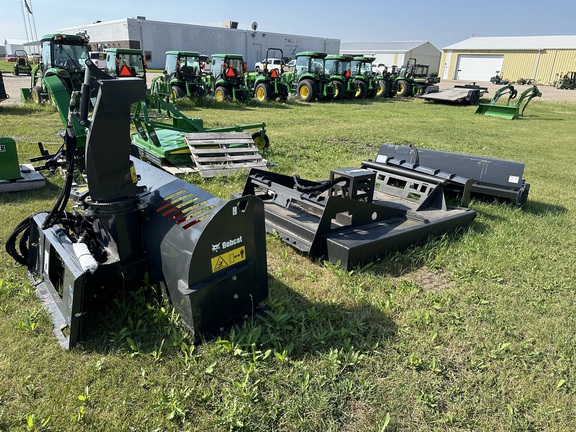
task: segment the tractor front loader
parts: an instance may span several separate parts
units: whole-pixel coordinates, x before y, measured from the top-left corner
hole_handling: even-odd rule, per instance
[[[522,92],[513,106],[509,105],[511,100],[517,97],[518,91],[510,84],[508,84],[496,91],[492,99],[489,104],[479,104],[476,113],[491,116],[512,120],[524,115],[524,110],[532,99],[542,95],[537,86],[531,86]],[[499,104],[495,103],[505,94],[509,94],[506,105]]]
[[[87,116],[90,94],[89,73],[99,76],[97,67],[89,60],[78,112],[70,111],[70,117],[79,116],[79,122],[88,128],[85,156],[86,185],[74,186],[75,131],[70,122],[65,134],[68,159],[65,183],[53,210],[32,215],[17,226],[6,245],[6,249],[15,260],[28,268],[28,273],[42,303],[52,318],[55,333],[62,347],[69,349],[82,340],[84,324],[95,318],[107,301],[125,291],[138,289],[147,275],[172,302],[176,311],[195,338],[221,331],[229,322],[254,314],[268,294],[263,204],[253,196],[224,201],[160,169],[130,157],[130,106],[146,97],[146,84],[139,78],[98,77],[98,92],[92,116]],[[72,211],[67,205],[69,198],[74,202]]]

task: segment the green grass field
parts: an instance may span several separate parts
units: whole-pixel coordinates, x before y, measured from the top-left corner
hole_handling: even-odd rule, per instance
[[[523,119],[508,121],[474,114],[475,107],[455,107],[408,99],[337,103],[235,104],[180,107],[189,116],[202,118],[207,127],[265,121],[272,144],[264,156],[278,165],[272,170],[315,180],[329,178],[330,168],[359,167],[362,160],[374,158],[381,143],[414,144],[421,147],[526,162],[525,177],[532,186],[528,202],[522,209],[508,203],[473,200],[470,206],[479,214],[469,229],[390,256],[362,269],[348,272],[328,263],[310,260],[272,236],[267,236],[270,311],[216,338],[194,347],[171,308],[152,287],[143,287],[128,298],[118,300],[90,325],[87,339],[71,352],[62,350],[52,333],[52,326],[22,268],[17,267],[2,247],[0,254],[0,430],[13,431],[193,431],[410,431],[414,430],[543,431],[576,431],[576,314],[575,309],[576,189],[572,181],[576,173],[576,104],[536,100],[530,104]],[[36,143],[42,140],[51,151],[60,146],[60,120],[51,107],[0,105],[0,135],[15,138],[22,162],[38,154]],[[2,218],[0,237],[3,245],[15,226],[28,215],[51,208],[62,184],[62,175],[45,173],[49,184],[44,190],[0,195]],[[196,174],[186,179],[224,199],[243,188],[245,172],[226,178],[202,180]]]

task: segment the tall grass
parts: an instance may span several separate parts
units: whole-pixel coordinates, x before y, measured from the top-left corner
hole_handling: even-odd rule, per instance
[[[195,347],[170,306],[147,284],[127,298],[116,299],[98,320],[90,323],[89,338],[73,351],[62,351],[52,334],[51,325],[24,273],[2,250],[0,257],[0,340],[0,430],[108,431],[119,430],[377,431],[382,430],[576,430],[576,347],[574,303],[576,192],[572,185],[575,172],[576,105],[538,100],[531,102],[525,117],[513,122],[474,114],[475,107],[454,107],[409,99],[317,104],[284,103],[236,105],[183,104],[186,114],[201,117],[207,127],[265,121],[272,143],[264,157],[278,165],[270,169],[311,179],[327,179],[331,168],[360,166],[362,160],[374,158],[381,143],[412,143],[422,147],[526,162],[525,177],[532,185],[528,202],[522,209],[507,203],[474,200],[470,205],[479,215],[466,232],[454,233],[388,257],[362,269],[347,272],[328,263],[308,259],[273,236],[267,236],[270,308],[267,312]],[[56,149],[62,124],[50,107],[0,106],[0,136],[15,137],[22,161],[37,154],[36,143],[41,140]],[[2,243],[21,219],[35,212],[50,208],[62,183],[59,173],[47,174],[48,186],[45,190],[0,195],[3,222],[0,231]],[[203,181],[194,174],[186,179],[223,198],[242,189],[245,172]]]

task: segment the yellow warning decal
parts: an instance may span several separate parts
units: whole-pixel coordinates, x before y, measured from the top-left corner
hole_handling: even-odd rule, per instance
[[[240,247],[232,250],[212,258],[211,260],[212,272],[215,273],[224,269],[232,265],[240,262],[246,260],[246,256],[245,245]]]

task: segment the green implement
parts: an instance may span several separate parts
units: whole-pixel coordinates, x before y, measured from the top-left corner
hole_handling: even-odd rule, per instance
[[[132,154],[156,165],[173,174],[197,172],[204,178],[222,174],[229,174],[239,169],[257,167],[266,170],[266,162],[258,152],[270,146],[264,123],[249,124],[215,128],[205,128],[202,119],[187,117],[173,106],[162,99],[157,99],[159,111],[168,115],[164,119],[150,117],[145,101],[138,101],[131,117],[138,133],[131,135]],[[251,134],[245,131],[250,129],[258,129]]]
[[[524,115],[524,111],[529,102],[535,97],[539,97],[542,95],[537,86],[533,86],[523,91],[518,98],[513,107],[509,105],[510,101],[517,97],[517,91],[512,85],[508,84],[497,91],[489,104],[479,104],[476,113],[512,120]],[[506,105],[497,105],[496,103],[501,96],[506,94],[509,94],[508,100]]]

